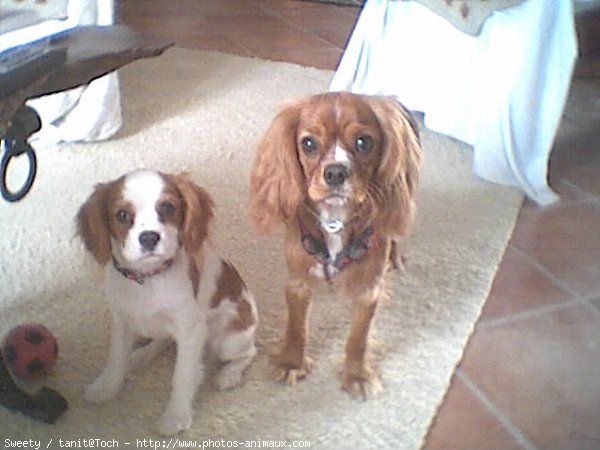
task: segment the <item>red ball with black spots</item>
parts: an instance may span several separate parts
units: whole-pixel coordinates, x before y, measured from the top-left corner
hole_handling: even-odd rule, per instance
[[[13,328],[4,339],[2,345],[2,352],[5,363],[11,372],[17,377],[24,380],[31,381],[38,380],[46,376],[53,366],[55,365],[58,354],[58,347],[56,339],[52,333],[44,326],[40,324],[25,324]]]

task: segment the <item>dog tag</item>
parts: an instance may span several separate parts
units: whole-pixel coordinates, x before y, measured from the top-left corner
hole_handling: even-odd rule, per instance
[[[337,220],[332,220],[321,223],[323,227],[326,232],[334,234],[337,233],[342,230],[344,225],[342,221],[335,219]]]

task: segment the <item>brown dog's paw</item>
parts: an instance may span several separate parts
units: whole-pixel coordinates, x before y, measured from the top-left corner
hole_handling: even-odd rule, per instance
[[[293,385],[307,376],[313,370],[313,361],[307,357],[303,357],[300,364],[290,361],[284,353],[271,356],[271,362],[275,367],[274,372],[275,380],[279,383],[287,385]]]
[[[354,397],[366,400],[375,397],[381,393],[383,389],[383,387],[377,374],[373,371],[369,369],[365,369],[358,371],[345,369],[342,375],[342,389],[344,390]]]

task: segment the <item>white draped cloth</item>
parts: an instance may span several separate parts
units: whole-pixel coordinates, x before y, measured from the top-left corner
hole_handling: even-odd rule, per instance
[[[494,12],[485,22],[479,36],[465,34],[421,4],[411,1],[385,0],[367,0],[330,86],[331,91],[347,90],[358,93],[394,95],[411,110],[423,112],[425,124],[428,128],[450,136],[473,146],[474,172],[485,180],[517,187],[538,204],[547,205],[557,200],[559,196],[547,185],[548,160],[567,97],[577,52],[572,0],[527,0],[516,6]]]
[[[34,99],[26,102],[38,112],[42,122],[42,129],[31,137],[30,141],[36,149],[53,146],[61,142],[92,141],[107,139],[118,131],[122,124],[119,84],[117,73],[113,72],[86,85],[71,90]],[[68,18],[64,20],[52,20],[0,35],[0,50],[44,38],[81,25],[109,25],[114,23],[114,0],[68,0]]]

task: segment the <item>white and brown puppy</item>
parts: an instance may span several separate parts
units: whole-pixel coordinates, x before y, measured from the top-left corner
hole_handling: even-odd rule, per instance
[[[137,170],[114,181],[98,185],[79,211],[77,217],[78,232],[87,248],[98,262],[105,267],[105,296],[109,303],[112,317],[110,350],[105,368],[94,382],[86,388],[86,400],[100,402],[114,398],[122,385],[127,368],[134,362],[145,361],[158,354],[166,342],[175,340],[177,353],[169,401],[158,423],[158,431],[164,434],[172,434],[191,427],[194,395],[203,378],[203,354],[206,346],[224,363],[216,379],[217,388],[225,389],[237,385],[256,353],[254,337],[258,319],[254,300],[235,268],[219,256],[208,239],[209,224],[213,216],[213,202],[207,193],[183,175],[170,175],[148,170]],[[151,339],[150,343],[136,349],[136,341],[141,338]]]
[[[292,384],[308,375],[313,364],[306,352],[308,333],[308,317],[313,289],[324,282],[336,288],[352,302],[352,325],[347,341],[342,387],[354,395],[368,397],[377,394],[381,388],[379,378],[368,362],[367,355],[369,329],[379,300],[385,292],[385,276],[388,268],[396,264],[396,241],[408,233],[414,210],[413,198],[418,178],[421,152],[417,127],[410,114],[402,105],[388,97],[363,96],[347,93],[327,93],[306,98],[285,106],[273,120],[258,147],[251,178],[251,217],[259,230],[267,232],[282,223],[285,229],[286,256],[289,278],[286,289],[288,320],[282,349],[274,359],[278,378],[285,383]]]

